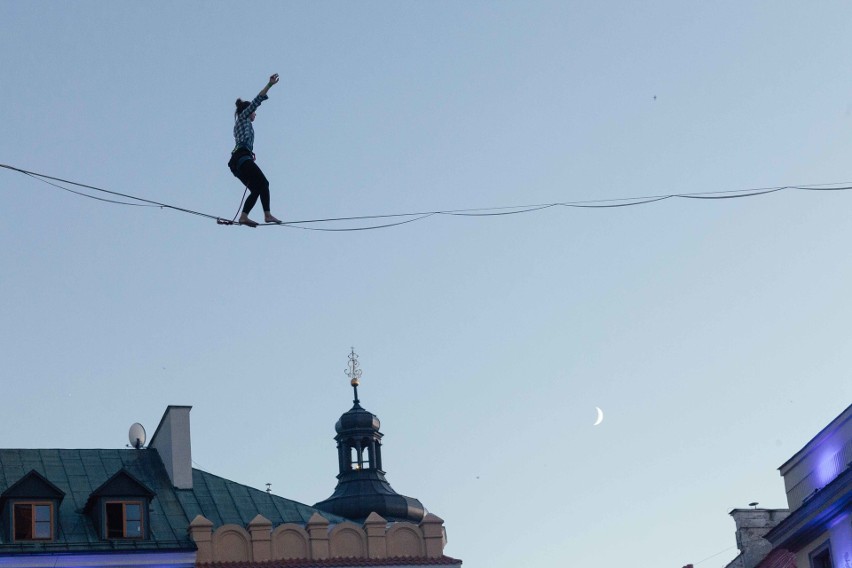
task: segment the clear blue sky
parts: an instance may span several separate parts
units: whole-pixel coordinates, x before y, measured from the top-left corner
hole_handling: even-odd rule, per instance
[[[761,197],[719,201],[668,200],[639,207],[603,210],[551,209],[540,213],[483,219],[437,217],[393,229],[340,233],[230,227],[167,210],[121,207],[82,198],[0,169],[4,219],[0,227],[0,358],[3,368],[1,447],[122,447],[130,424],[139,420],[152,431],[167,404],[192,404],[193,460],[212,473],[310,504],[328,497],[335,485],[334,422],[352,403],[344,370],[351,345],[361,357],[363,405],[382,418],[387,476],[397,491],[417,497],[446,521],[450,554],[468,566],[680,566],[716,555],[698,568],[721,568],[736,554],[730,509],[756,501],[769,508],[786,505],[778,467],[852,400],[851,192],[784,191]],[[297,219],[852,181],[852,40],[849,2],[251,2],[50,2],[1,0],[0,5],[0,162],[217,215],[233,216],[243,190],[227,169],[235,99],[253,97],[275,71],[282,76],[255,121],[257,161],[271,181],[274,214]],[[596,405],[607,413],[602,425],[593,428]]]

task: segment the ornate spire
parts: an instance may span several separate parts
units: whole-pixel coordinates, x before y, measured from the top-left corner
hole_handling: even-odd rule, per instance
[[[381,424],[378,417],[360,406],[357,390],[362,372],[359,366],[358,357],[352,347],[349,357],[348,367],[345,371],[354,390],[354,406],[342,415],[335,425],[339,465],[338,483],[333,494],[327,499],[314,505],[318,509],[360,522],[364,521],[371,513],[376,513],[389,521],[409,521],[418,523],[424,518],[425,510],[421,502],[414,498],[398,494],[387,481],[382,464],[382,441]]]
[[[359,368],[358,357],[352,346],[349,358],[348,368],[345,370],[345,374],[350,378],[350,383],[354,391],[354,401],[355,405],[359,405],[359,402],[357,389],[360,383],[359,380],[363,371]]]

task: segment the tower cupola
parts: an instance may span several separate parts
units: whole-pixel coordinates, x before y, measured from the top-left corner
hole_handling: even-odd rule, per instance
[[[345,372],[349,378],[354,394],[353,407],[339,418],[335,426],[339,463],[338,483],[331,497],[314,505],[318,509],[354,520],[363,521],[374,511],[389,521],[411,521],[418,522],[423,519],[425,512],[423,505],[416,499],[396,493],[387,482],[383,468],[381,451],[383,435],[380,431],[381,424],[377,416],[361,407],[358,392],[362,372],[353,348],[349,356],[348,367]]]

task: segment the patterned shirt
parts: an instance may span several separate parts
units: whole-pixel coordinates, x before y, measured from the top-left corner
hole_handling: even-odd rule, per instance
[[[257,95],[250,105],[237,115],[234,127],[234,136],[236,145],[234,151],[239,148],[244,148],[253,152],[254,132],[250,116],[260,105],[263,101],[268,99],[268,95]]]

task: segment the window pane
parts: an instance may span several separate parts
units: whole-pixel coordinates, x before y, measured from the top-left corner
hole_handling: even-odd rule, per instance
[[[16,504],[14,507],[14,540],[30,540],[33,538],[32,529],[32,506],[28,504]]]
[[[127,521],[137,521],[141,520],[141,506],[137,504],[127,504],[125,507],[125,513]]]
[[[131,538],[136,538],[142,536],[141,521],[128,521],[126,533],[126,537]]]
[[[125,505],[125,536],[128,538],[137,538],[142,536],[142,525],[141,521],[142,509],[140,504],[136,503],[129,503]]]
[[[35,527],[35,538],[40,539],[50,539],[52,535],[51,534],[51,526],[49,521],[45,522],[36,522]]]
[[[35,507],[36,513],[36,517],[35,515],[36,522],[49,522],[51,519],[51,507],[48,505],[36,505]]]

